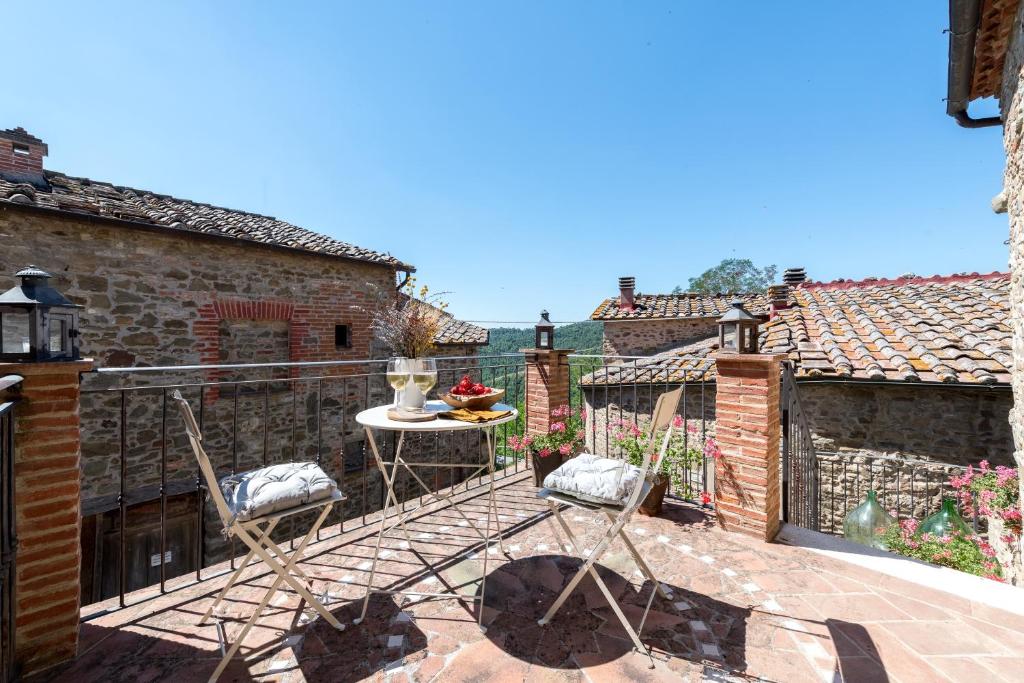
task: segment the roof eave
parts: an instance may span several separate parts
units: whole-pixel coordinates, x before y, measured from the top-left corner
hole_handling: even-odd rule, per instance
[[[225,243],[239,244],[288,252],[290,253],[344,260],[388,268],[395,271],[416,272],[416,267],[397,260],[390,262],[362,258],[355,256],[310,250],[286,245],[275,244],[215,233],[209,233],[163,225],[68,210],[0,200],[0,207],[44,215],[56,216],[67,220],[85,220],[86,222],[132,228],[162,234],[170,233],[178,236],[208,239]]]

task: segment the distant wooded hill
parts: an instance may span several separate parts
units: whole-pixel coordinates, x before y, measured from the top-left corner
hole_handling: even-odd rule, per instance
[[[603,323],[596,321],[585,321],[556,327],[555,333],[555,347],[573,349],[578,353],[596,354],[601,352],[603,333]],[[514,328],[500,327],[490,329],[490,340],[487,346],[481,347],[480,355],[513,353],[525,348],[533,348],[535,339],[534,328]]]

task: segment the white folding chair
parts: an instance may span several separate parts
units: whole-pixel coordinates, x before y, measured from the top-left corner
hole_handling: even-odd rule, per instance
[[[202,444],[202,435],[189,404],[176,389],[171,396],[181,411],[188,437],[212,499],[223,523],[225,536],[236,536],[249,548],[249,552],[225,585],[200,621],[205,624],[255,556],[257,565],[262,561],[277,575],[250,618],[238,633],[230,647],[226,647],[226,634],[221,623],[217,623],[218,635],[224,655],[209,681],[216,681],[232,658],[283,582],[290,586],[332,626],[341,631],[344,627],[311,592],[311,585],[307,587],[308,577],[297,565],[304,550],[326,519],[334,504],[346,500],[335,484],[315,463],[285,463],[218,480]],[[320,508],[319,516],[290,556],[271,539],[271,534],[282,518]],[[231,490],[231,504],[226,498],[222,485]]]
[[[663,463],[672,434],[672,419],[677,409],[682,392],[681,388],[661,395],[656,404],[650,423],[648,445],[641,466],[635,469],[623,460],[583,454],[596,470],[602,470],[617,478],[616,487],[626,474],[637,477],[632,489],[624,501],[613,503],[597,503],[595,498],[544,487],[536,494],[548,503],[556,519],[583,563],[546,613],[538,622],[542,626],[548,624],[585,575],[590,575],[622,624],[638,652],[647,653],[654,668],[653,655],[642,643],[639,637],[656,593],[669,600],[673,597],[655,577],[653,572],[640,555],[626,533],[625,526],[651,489],[651,462]],[[616,537],[620,538],[645,577],[654,584],[638,627],[634,630],[594,566]],[[561,505],[602,512],[611,524],[600,541],[588,554],[582,548],[561,514]],[[544,481],[559,479],[563,465]],[[659,454],[655,460],[655,448]],[[656,438],[663,432],[661,439]]]

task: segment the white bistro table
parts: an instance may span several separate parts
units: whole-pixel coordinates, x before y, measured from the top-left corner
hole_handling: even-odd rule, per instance
[[[511,412],[507,416],[486,422],[473,423],[441,418],[419,422],[396,421],[388,418],[389,404],[361,411],[356,417],[356,422],[363,426],[372,452],[385,484],[386,494],[365,597],[360,617],[353,622],[358,625],[365,617],[371,592],[376,592],[421,597],[432,597],[480,601],[479,622],[482,630],[483,603],[487,571],[488,548],[491,542],[491,519],[494,514],[495,528],[499,528],[494,482],[496,427],[515,420],[518,415],[516,408],[503,404],[496,404],[490,410]],[[400,512],[394,486],[400,466],[404,468],[433,500],[448,503],[481,538],[484,544],[483,557],[483,574],[479,596],[468,597],[455,592],[431,593],[373,588],[373,583],[381,548],[382,539],[396,529],[400,529],[411,550],[414,541],[405,527],[405,521],[423,507],[422,503],[410,511]],[[401,454],[407,432],[429,433],[464,431],[481,429],[486,436],[487,462],[458,462],[448,463],[407,461]],[[487,470],[489,479],[487,526],[485,534],[453,501],[454,485],[446,495],[434,491],[413,471],[411,467],[443,468],[474,467],[467,479]],[[393,461],[384,460],[374,437],[374,430],[392,431],[398,434]],[[439,413],[452,409],[441,401],[430,401],[425,406],[426,410]],[[428,570],[438,577],[436,569],[421,558]],[[498,532],[498,540],[503,553],[504,548],[502,536]],[[389,528],[388,521],[393,516],[398,518]]]

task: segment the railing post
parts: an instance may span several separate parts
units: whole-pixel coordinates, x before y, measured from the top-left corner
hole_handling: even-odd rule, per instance
[[[15,661],[24,676],[74,657],[77,651],[79,622],[81,545],[80,470],[80,374],[93,368],[92,360],[65,362],[23,363],[0,364],[0,375],[17,374],[22,376],[14,432],[15,518],[18,540],[16,563],[16,644]]]
[[[715,509],[718,522],[726,531],[736,531],[768,541],[773,539],[780,527],[780,393],[781,355],[753,354],[718,354],[716,358],[717,370],[716,415],[716,438],[722,455],[715,464]]]
[[[551,410],[561,405],[569,403],[570,392],[568,355],[574,352],[569,349],[524,349],[526,369],[526,434],[537,435],[548,433],[551,422]]]

